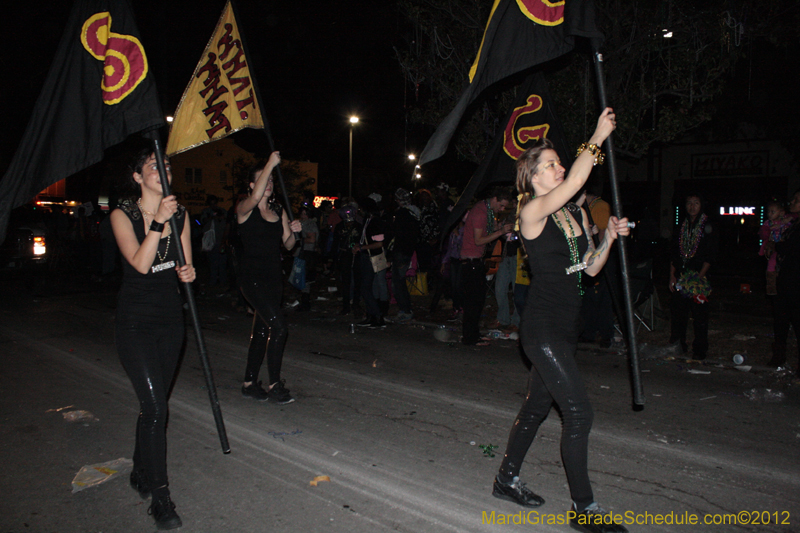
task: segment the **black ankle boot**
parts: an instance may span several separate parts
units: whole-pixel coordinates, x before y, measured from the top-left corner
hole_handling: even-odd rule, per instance
[[[130,477],[130,486],[139,492],[141,499],[147,499],[150,495],[151,490],[147,482],[145,472],[141,469],[134,468],[131,472]]]
[[[152,502],[148,510],[148,514],[152,515],[155,520],[158,530],[169,530],[178,528],[182,526],[182,522],[175,510],[175,505],[171,500],[168,490],[165,494],[156,495],[154,492]]]

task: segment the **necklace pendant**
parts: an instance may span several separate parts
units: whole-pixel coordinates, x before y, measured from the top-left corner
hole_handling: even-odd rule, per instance
[[[175,267],[175,262],[173,261],[168,261],[170,262],[162,263],[158,264],[151,267],[151,272],[155,273]]]
[[[585,262],[581,262],[573,265],[565,269],[567,275],[571,274],[585,270],[588,266],[589,265]]]

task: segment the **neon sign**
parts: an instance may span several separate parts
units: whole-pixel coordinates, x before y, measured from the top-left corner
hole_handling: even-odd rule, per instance
[[[329,201],[333,204],[334,201],[338,199],[338,197],[314,196],[313,204],[315,208],[319,208],[322,202],[325,201]]]
[[[719,215],[728,215],[743,216],[756,215],[756,207],[728,207],[726,212],[726,207],[720,207]]]

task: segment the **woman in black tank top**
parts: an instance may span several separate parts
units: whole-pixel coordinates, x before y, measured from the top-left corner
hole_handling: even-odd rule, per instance
[[[159,529],[172,529],[182,526],[170,497],[166,465],[166,427],[168,394],[176,372],[184,338],[184,317],[178,282],[192,282],[195,278],[192,256],[189,225],[185,223],[185,208],[177,204],[175,196],[163,197],[155,156],[149,148],[140,152],[131,164],[131,176],[141,197],[124,202],[111,213],[111,225],[123,259],[123,282],[118,298],[115,325],[115,340],[121,363],[130,379],[140,404],[130,482],[143,498],[153,495],[148,512],[153,515]],[[181,230],[180,240],[176,239],[167,223],[174,213],[177,217],[178,226]],[[176,247],[181,244],[188,264],[178,268]],[[172,180],[167,162],[168,180]]]
[[[262,401],[269,400],[279,404],[290,403],[294,401],[280,376],[284,349],[288,331],[281,307],[283,280],[281,265],[281,244],[289,251],[295,246],[295,234],[301,231],[300,220],[289,222],[287,214],[275,199],[272,172],[280,162],[280,152],[273,152],[268,161],[260,163],[250,173],[251,194],[236,206],[237,221],[243,248],[240,277],[240,287],[244,296],[255,311],[252,331],[242,392],[243,396]],[[270,387],[265,391],[257,377],[266,354]]]
[[[563,418],[561,451],[573,502],[571,525],[577,529],[590,532],[625,532],[625,528],[616,524],[598,524],[595,515],[606,514],[594,501],[588,474],[588,436],[593,416],[591,406],[579,373],[575,359],[581,296],[581,275],[597,275],[607,259],[612,243],[620,235],[628,235],[627,219],[611,217],[604,239],[596,249],[586,236],[590,234],[585,214],[581,208],[567,202],[584,187],[594,165],[603,160],[599,147],[615,128],[615,117],[611,109],[606,109],[599,118],[597,128],[589,142],[582,147],[567,177],[552,143],[544,138],[524,152],[517,161],[517,189],[521,196],[519,230],[530,262],[531,282],[520,328],[521,343],[527,357],[532,363],[526,398],[511,431],[505,455],[493,487],[493,495],[529,507],[541,506],[545,501],[519,481],[520,468],[538,429],[555,402]]]

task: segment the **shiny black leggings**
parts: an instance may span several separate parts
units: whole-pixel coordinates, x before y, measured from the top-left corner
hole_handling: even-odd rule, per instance
[[[567,342],[551,342],[540,344],[527,344],[523,346],[526,355],[533,364],[528,381],[528,390],[526,398],[511,430],[505,455],[500,468],[500,477],[505,480],[518,476],[525,457],[541,424],[555,402],[562,416],[561,454],[569,485],[571,496],[580,512],[594,501],[588,474],[588,438],[593,419],[593,412],[574,357],[577,346]]]
[[[280,376],[284,349],[288,335],[288,329],[281,309],[282,281],[280,277],[272,282],[249,278],[242,280],[241,289],[246,299],[255,311],[244,381],[249,382],[256,382],[266,354],[269,380],[269,386],[281,380]]]
[[[134,468],[143,471],[149,487],[153,489],[166,486],[168,482],[166,463],[166,429],[168,414],[168,395],[177,369],[184,338],[184,323],[166,324],[138,324],[122,320],[118,317],[115,334],[118,353],[121,363],[131,382],[140,404],[136,433],[136,443],[133,458]]]

